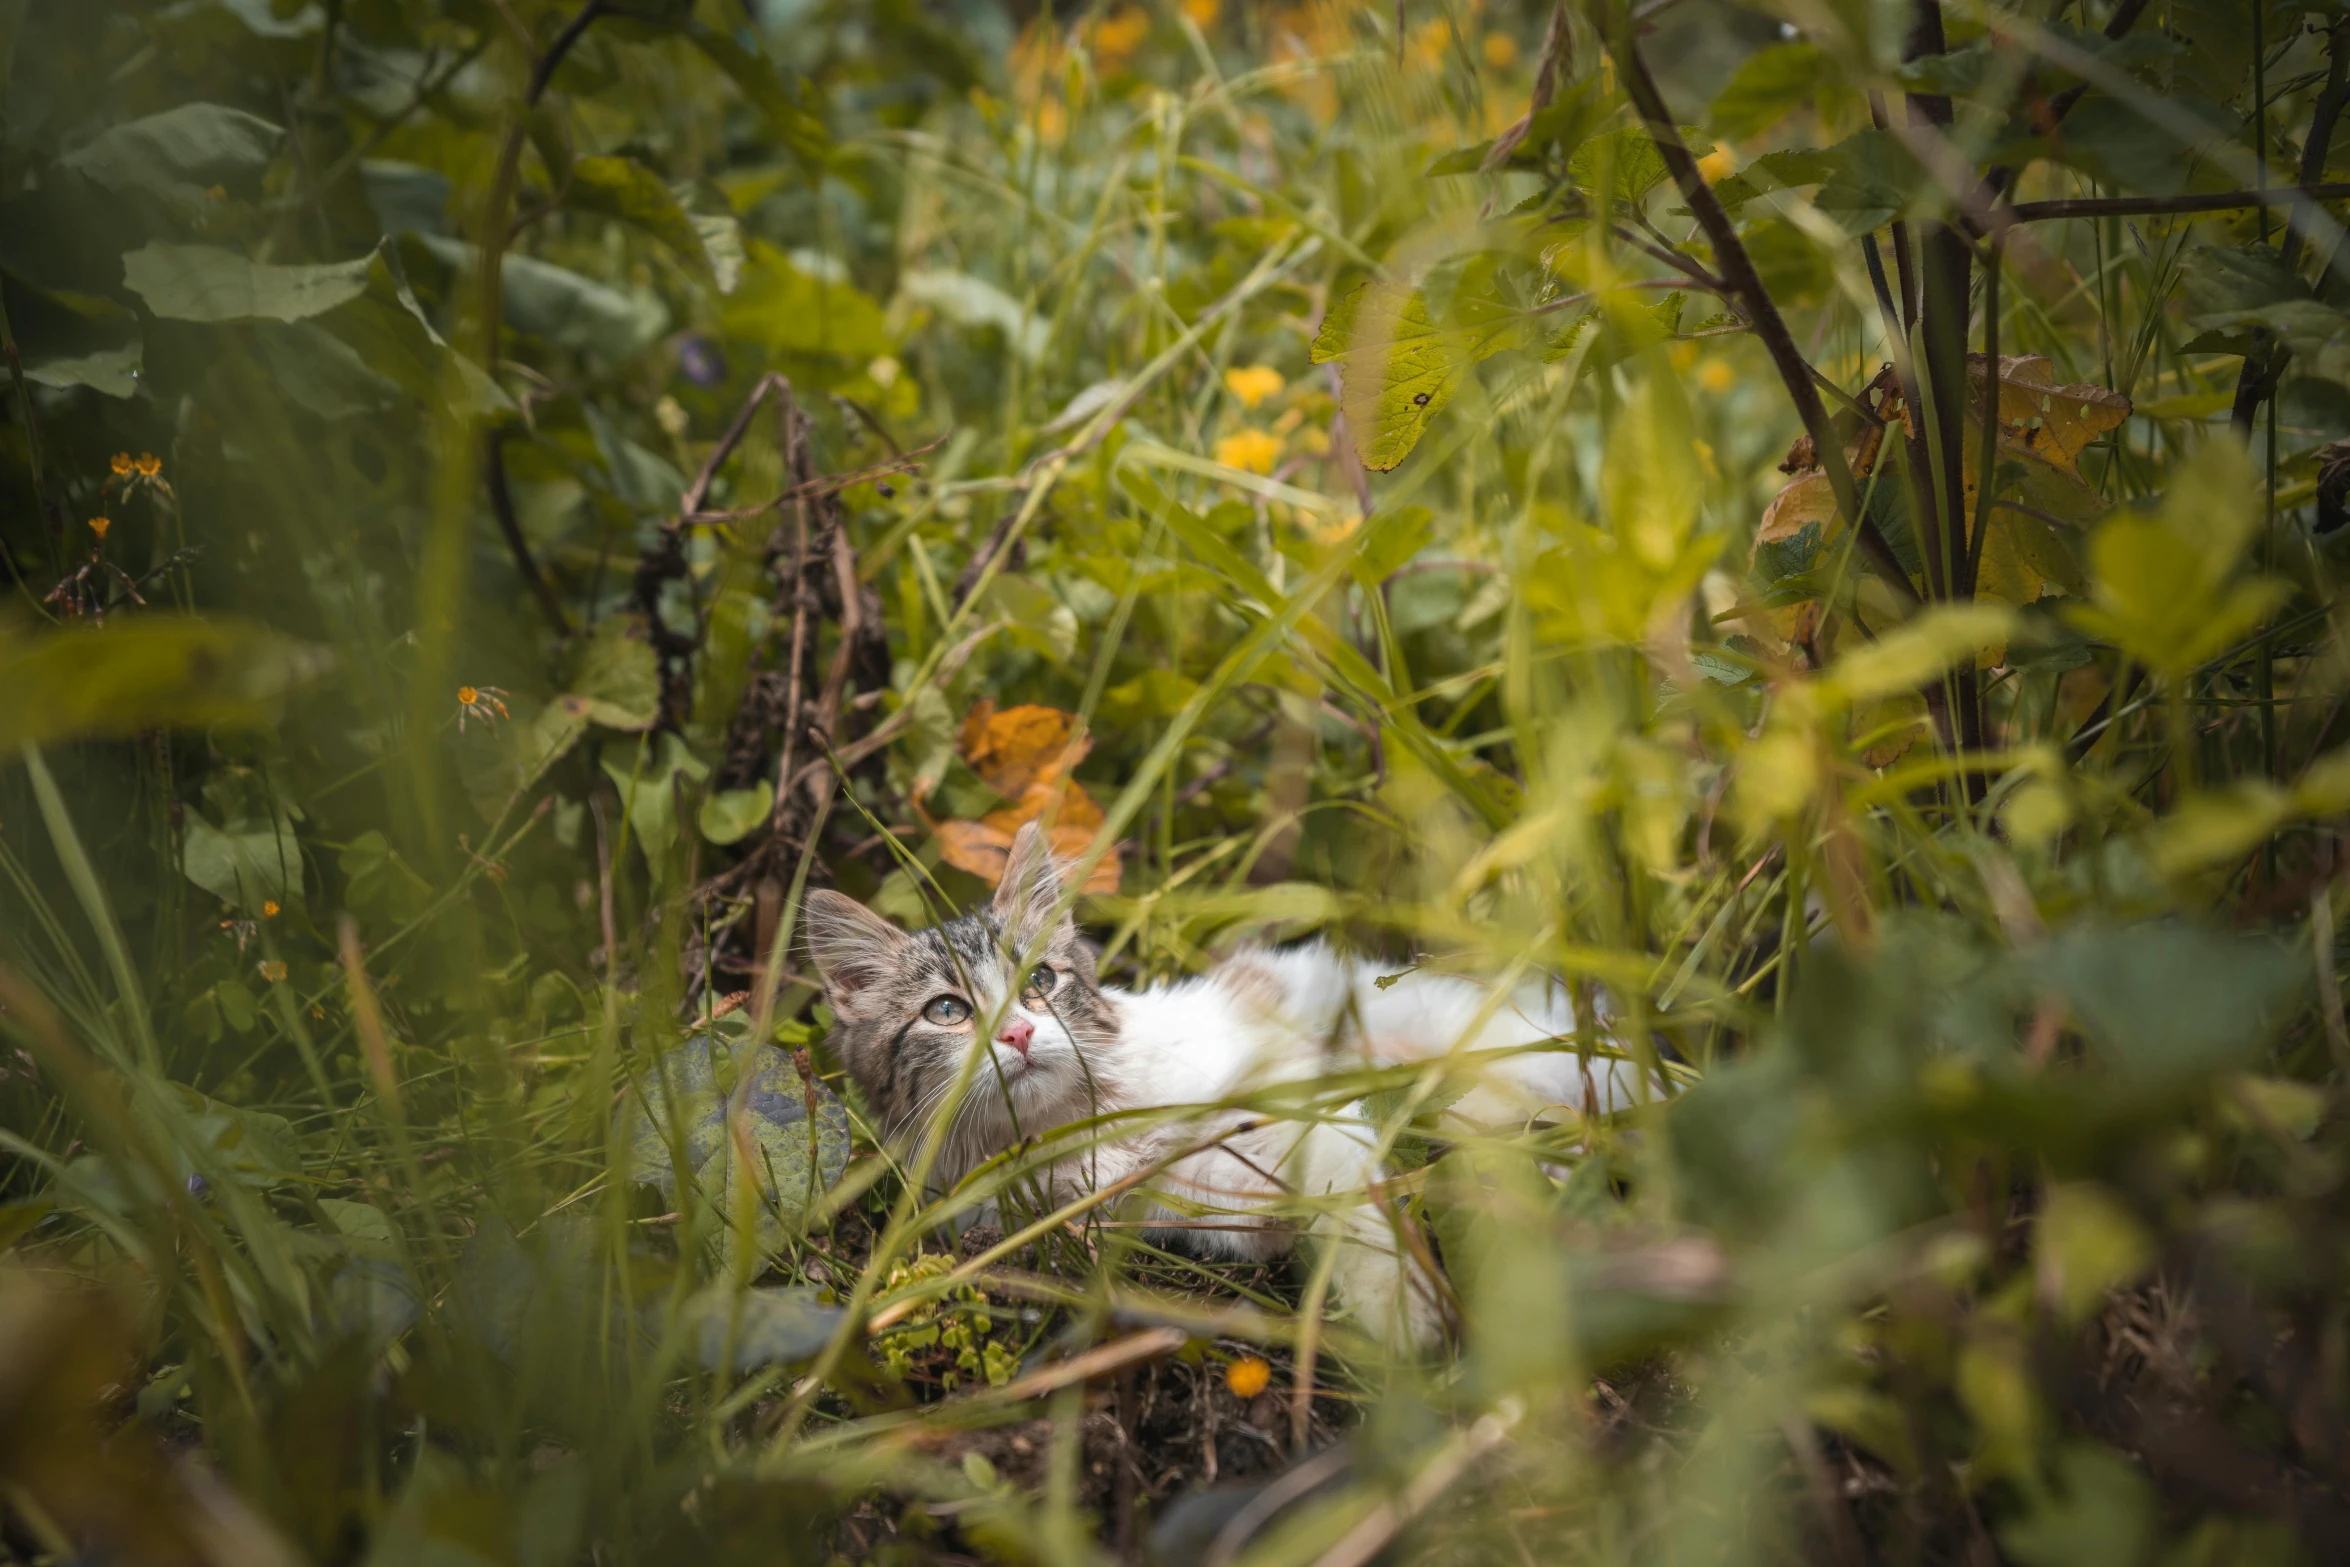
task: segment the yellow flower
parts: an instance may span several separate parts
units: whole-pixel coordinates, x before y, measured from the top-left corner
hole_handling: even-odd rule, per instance
[[[1698,171],[1708,184],[1712,184],[1735,170],[1735,156],[1728,147],[1718,147],[1697,161]]]
[[[1218,440],[1215,446],[1215,460],[1225,466],[1261,474],[1270,474],[1283,449],[1283,442],[1277,437],[1260,429],[1245,428]]]
[[[1203,32],[1213,27],[1220,16],[1222,0],[1179,0],[1179,10]]]
[[[1253,410],[1261,403],[1280,392],[1286,383],[1281,373],[1271,367],[1260,364],[1226,369],[1223,379],[1225,386],[1246,408]]]
[[[472,706],[479,700],[479,694],[478,689],[470,685],[460,685],[457,695],[460,705],[467,706]]]
[[[1254,1356],[1246,1356],[1230,1362],[1225,1371],[1225,1380],[1228,1387],[1238,1398],[1251,1399],[1264,1392],[1270,1382],[1271,1372],[1267,1362]]]
[[[142,453],[137,459],[135,465],[140,477],[153,478],[159,475],[161,467],[161,459],[152,453]]]
[[[1092,29],[1089,41],[1097,68],[1103,76],[1115,75],[1148,37],[1151,27],[1149,14],[1139,6],[1124,7],[1099,21]]]
[[[133,470],[133,459],[127,451],[114,454],[110,460],[111,471],[118,477],[128,477]]]
[[[263,918],[275,918],[281,911],[280,906],[275,900],[265,900],[262,909]]]
[[[1701,363],[1697,372],[1697,380],[1701,389],[1710,393],[1726,393],[1735,383],[1735,375],[1727,361],[1719,358],[1708,358]]]
[[[282,961],[268,960],[257,964],[259,974],[266,982],[273,983],[282,982],[287,976],[287,967]]]
[[[103,542],[111,528],[111,520],[105,516],[97,516],[90,519],[88,525],[99,541]]]
[[[1517,62],[1519,55],[1519,47],[1515,38],[1504,32],[1490,32],[1484,38],[1482,44],[1482,54],[1487,65],[1496,70],[1507,70]]]

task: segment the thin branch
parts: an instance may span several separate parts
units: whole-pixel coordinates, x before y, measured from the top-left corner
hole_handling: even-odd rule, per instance
[[[1827,410],[1811,380],[1810,369],[1719,201],[1698,170],[1633,39],[1620,27],[1609,37],[1609,50],[1616,58],[1626,89],[1669,170],[1710,241],[1729,293],[1736,298],[1772,358],[1818,453],[1818,459],[1844,516],[1852,520],[1860,543],[1893,587],[1912,602],[1920,602],[1916,589],[1883,533],[1861,508],[1855,483]]]
[[[1993,217],[2003,224],[2063,219],[2195,214],[2350,199],[2350,182],[2301,184],[2297,186],[2161,197],[2077,198],[2030,202],[1994,209]]]
[[[558,595],[532,556],[514,504],[503,459],[503,445],[510,431],[494,428],[486,438],[484,461],[492,509],[508,549],[533,596],[559,638],[567,638],[573,633]]]

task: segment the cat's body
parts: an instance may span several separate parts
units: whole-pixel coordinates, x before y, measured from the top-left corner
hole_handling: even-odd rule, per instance
[[[1378,1192],[1377,1131],[1354,1106],[1293,1120],[1228,1106],[1242,1095],[1332,1071],[1527,1046],[1576,1032],[1570,999],[1551,985],[1527,985],[1504,997],[1471,980],[1416,971],[1379,985],[1380,969],[1321,945],[1241,951],[1199,976],[1131,992],[1096,983],[1091,953],[1059,907],[1059,881],[1039,834],[1023,832],[993,907],[927,931],[903,933],[839,894],[811,894],[808,938],[839,1022],[835,1046],[891,1134],[914,1137],[948,1104],[984,1024],[988,1051],[966,1083],[935,1174],[948,1184],[1022,1139],[1107,1113],[1198,1107],[1192,1114],[1135,1118],[1135,1130],[1074,1138],[1051,1174],[1056,1202],[1147,1170],[1148,1215],[1165,1226],[1154,1238],[1204,1255],[1263,1259],[1288,1249],[1299,1208],[1316,1209],[1312,1228],[1340,1247],[1331,1275],[1340,1300],[1390,1343],[1425,1344],[1439,1329],[1437,1290]],[[1447,1114],[1487,1126],[1622,1107],[1633,1097],[1627,1068],[1558,1051],[1453,1058],[1479,1068],[1477,1084]],[[1014,995],[1012,961],[1025,953],[1036,967]]]

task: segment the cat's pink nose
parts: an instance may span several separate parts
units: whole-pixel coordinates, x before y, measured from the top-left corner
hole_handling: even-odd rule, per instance
[[[1005,1021],[996,1036],[997,1042],[1012,1047],[1024,1057],[1028,1055],[1035,1025],[1024,1018],[1014,1017]]]

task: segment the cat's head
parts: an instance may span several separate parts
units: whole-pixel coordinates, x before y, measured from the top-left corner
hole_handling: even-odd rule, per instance
[[[811,892],[805,910],[807,944],[837,1020],[832,1045],[886,1129],[896,1135],[918,1134],[943,1106],[968,1054],[984,1050],[961,1106],[956,1139],[980,1153],[1100,1111],[1120,1026],[1115,1005],[1098,990],[1093,955],[1062,903],[1062,880],[1041,829],[1031,822],[1016,835],[999,889],[989,907],[936,927],[907,933],[839,892]]]

